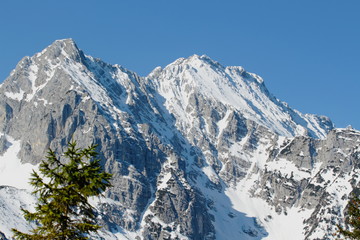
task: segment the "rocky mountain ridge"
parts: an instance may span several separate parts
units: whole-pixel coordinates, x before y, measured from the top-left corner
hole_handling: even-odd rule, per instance
[[[269,93],[262,78],[239,67],[225,67],[206,56],[195,56],[179,59],[164,68],[157,68],[145,78],[118,65],[111,65],[83,53],[70,38],[57,41],[33,57],[24,57],[0,88],[0,172],[4,172],[16,162],[19,169],[30,164],[36,166],[50,147],[61,154],[70,139],[76,139],[82,148],[92,143],[98,144],[104,169],[114,175],[113,186],[106,194],[106,198],[93,200],[99,212],[98,222],[105,227],[96,238],[115,239],[290,239],[334,239],[335,223],[342,223],[343,214],[349,194],[357,188],[360,133],[352,129],[335,129],[327,117],[299,113],[277,99]],[[24,186],[14,172],[13,182],[0,177],[0,185],[8,184],[13,191]],[[0,201],[6,210],[9,189],[1,194]],[[26,231],[25,222],[18,213],[14,218]],[[9,236],[9,229],[14,226],[0,226],[0,231]],[[27,204],[28,199],[23,197],[22,204]]]

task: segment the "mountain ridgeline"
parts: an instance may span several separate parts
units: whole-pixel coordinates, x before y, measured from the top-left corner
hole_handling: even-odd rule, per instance
[[[179,59],[164,68],[158,67],[145,78],[118,65],[111,65],[83,53],[70,38],[56,41],[41,52],[31,57],[24,57],[0,87],[0,172],[14,162],[19,162],[19,170],[23,166],[36,166],[45,157],[48,147],[61,154],[71,139],[76,140],[81,148],[97,143],[103,168],[113,175],[112,188],[106,192],[104,198],[92,200],[98,212],[98,223],[104,227],[93,239],[198,239],[336,239],[336,224],[343,224],[344,213],[349,195],[357,189],[359,173],[360,132],[353,129],[336,129],[329,118],[310,114],[303,114],[271,95],[260,77],[239,67],[225,67],[206,56],[194,56]],[[24,232],[30,228],[15,207],[19,205],[31,208],[34,199],[29,193],[31,189],[22,189],[16,184],[3,183],[0,177],[0,223],[0,232],[9,238],[11,228],[16,227]],[[15,180],[17,171],[12,173]]]

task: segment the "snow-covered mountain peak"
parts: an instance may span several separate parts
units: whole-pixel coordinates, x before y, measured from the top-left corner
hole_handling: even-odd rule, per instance
[[[200,98],[206,102],[238,111],[244,117],[270,129],[279,134],[290,137],[307,134],[311,136],[323,138],[332,127],[332,123],[328,121],[324,124],[322,119],[312,115],[303,115],[293,110],[278,100],[269,93],[261,77],[246,71],[241,67],[232,66],[226,67],[206,56],[193,55],[187,58],[180,58],[164,68],[157,68],[145,79],[130,71],[118,65],[111,65],[83,53],[72,39],[65,39],[56,41],[41,52],[30,58],[24,58],[16,69],[17,75],[3,85],[6,96],[15,100],[38,101],[43,99],[41,92],[50,81],[57,85],[69,89],[80,86],[82,92],[87,92],[90,97],[102,105],[112,102],[115,96],[123,102],[130,103],[139,96],[137,92],[140,86],[152,88],[166,99],[165,105],[171,111],[181,115],[183,120],[190,124],[192,120],[187,115],[194,105]],[[50,98],[43,102],[51,102]],[[126,104],[122,105],[125,110]]]
[[[27,179],[26,175],[45,155],[49,147],[60,154],[66,147],[66,143],[72,139],[76,140],[81,148],[93,143],[97,144],[104,169],[113,175],[113,186],[99,202],[94,202],[99,214],[98,220],[103,229],[95,239],[179,239],[253,239],[330,239],[341,219],[348,195],[358,184],[360,154],[360,132],[350,128],[334,130],[329,118],[297,112],[271,95],[260,77],[237,66],[226,67],[206,56],[195,55],[179,59],[163,68],[157,66],[145,79],[119,65],[112,65],[82,53],[71,38],[54,42],[42,52],[31,57],[25,57],[0,88],[0,235],[11,235],[10,228],[23,225],[25,230],[30,229],[21,216],[20,207],[35,201],[22,191],[2,186],[20,183],[16,173],[21,173],[23,182]]]
[[[55,40],[49,47],[65,49],[69,51],[79,51],[79,50],[75,42],[72,38],[66,38],[68,39],[63,39]]]
[[[239,66],[232,66],[224,67],[223,65],[207,56],[208,55],[199,55],[195,54],[187,58],[180,58],[176,60],[172,63],[168,65],[164,69],[158,68],[154,69],[154,70],[148,77],[152,77],[155,73],[159,76],[161,71],[163,75],[170,77],[176,74],[181,75],[188,80],[191,81],[194,86],[201,87],[210,83],[211,82],[215,84],[217,88],[223,88],[223,84],[231,86],[238,87],[238,85],[256,83],[267,92],[265,85],[264,87],[264,82],[262,78],[256,74],[247,72],[243,67]],[[237,77],[233,77],[234,74]],[[183,81],[178,83],[184,83]]]
[[[73,39],[69,38],[69,39],[56,40],[50,45],[41,52],[35,55],[39,59],[42,55],[46,55],[44,57],[53,59],[54,58],[59,58],[62,54],[62,57],[66,57],[70,58],[74,60],[79,60],[80,55],[82,54],[78,47]]]
[[[50,99],[43,100],[40,96],[43,89],[47,86],[49,82],[56,82],[58,89],[60,84],[63,85],[72,84],[68,82],[70,78],[60,78],[62,70],[77,65],[83,65],[85,57],[81,50],[80,51],[75,42],[71,39],[64,39],[62,40],[57,40],[42,51],[30,57],[24,57],[18,64],[15,69],[1,87],[4,88],[4,94],[9,98],[19,101],[24,100],[28,102],[34,101],[35,106],[38,102],[40,97],[44,102],[49,102]],[[86,67],[82,67],[83,70]]]
[[[187,58],[180,58],[176,60],[172,63],[165,67],[166,68],[170,68],[178,66],[181,66],[187,68],[196,68],[194,69],[206,67],[219,68],[218,70],[224,70],[224,67],[218,62],[210,58],[209,56],[205,55],[199,55],[195,54]]]
[[[188,58],[181,58],[168,65],[163,69],[158,69],[147,77],[153,80],[155,86],[159,92],[166,100],[166,104],[167,108],[186,122],[191,123],[191,117],[187,116],[189,109],[193,109],[193,105],[201,99],[208,104],[220,104],[230,109],[234,109],[240,112],[245,118],[253,121],[270,129],[274,132],[285,136],[292,137],[298,135],[308,135],[321,138],[326,136],[327,131],[332,128],[332,124],[329,120],[323,123],[323,119],[313,115],[305,115],[293,110],[270,94],[266,87],[262,78],[255,74],[247,72],[244,68],[234,66],[226,67],[206,56],[193,55]]]
[[[189,62],[204,64],[208,64],[219,68],[224,68],[220,63],[210,58],[209,56],[205,55],[199,55],[195,54],[186,59]]]

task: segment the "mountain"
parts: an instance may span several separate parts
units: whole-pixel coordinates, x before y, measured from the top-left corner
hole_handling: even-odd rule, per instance
[[[104,228],[92,239],[273,239],[335,239],[336,223],[342,224],[348,196],[358,188],[360,131],[352,129],[336,129],[328,117],[300,113],[271,95],[260,77],[239,67],[225,67],[206,56],[194,56],[179,59],[164,68],[157,67],[145,78],[119,65],[111,65],[83,53],[71,38],[56,41],[40,53],[22,59],[0,87],[0,210],[0,232],[9,238],[11,227],[18,227],[24,231],[31,228],[21,216],[19,206],[31,209],[35,200],[27,183],[30,172],[44,157],[49,147],[59,153],[63,152],[71,138],[76,140],[81,148],[96,143],[104,169],[113,174],[113,186],[101,199],[91,199],[98,212],[98,221]]]

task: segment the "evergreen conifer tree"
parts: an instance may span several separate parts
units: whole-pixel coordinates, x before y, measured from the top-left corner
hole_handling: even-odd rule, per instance
[[[23,233],[13,228],[14,235],[15,239],[36,240],[65,240],[72,239],[77,240],[88,239],[87,235],[91,232],[97,231],[100,227],[95,222],[95,213],[93,208],[88,201],[89,197],[101,195],[101,193],[111,186],[110,181],[112,175],[101,170],[99,159],[96,159],[97,153],[95,150],[96,146],[90,146],[84,149],[80,149],[76,148],[76,142],[70,142],[68,148],[63,155],[69,160],[65,163],[61,162],[56,156],[55,151],[49,150],[46,160],[42,161],[39,168],[40,176],[37,172],[33,171],[30,183],[36,190],[32,193],[38,195],[38,202],[35,208],[36,212],[31,212],[26,210],[22,210],[27,221],[36,223],[36,227],[29,233]]]
[[[348,217],[346,221],[349,225],[351,228],[351,230],[347,230],[338,225],[339,231],[339,233],[348,239],[360,239],[360,201],[359,197],[354,194],[350,200],[349,199],[348,212]]]

